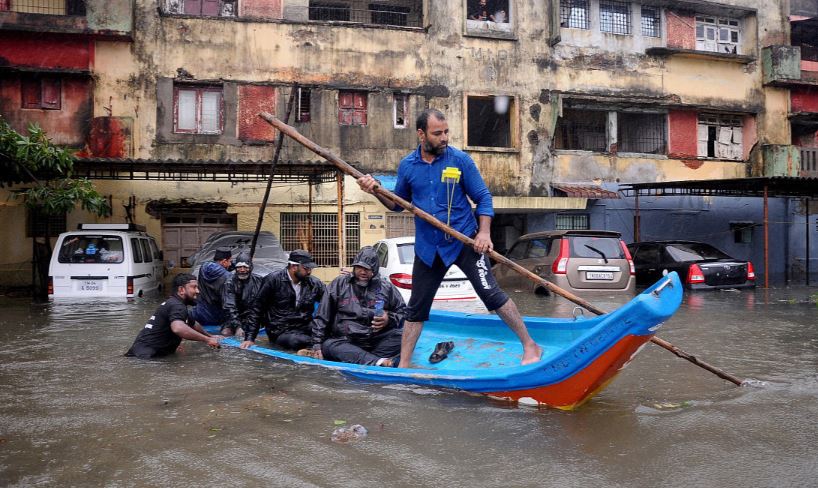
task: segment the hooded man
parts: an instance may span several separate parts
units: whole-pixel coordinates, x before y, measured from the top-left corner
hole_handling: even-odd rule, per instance
[[[406,306],[401,295],[393,284],[378,275],[379,267],[378,256],[372,247],[366,245],[358,254],[353,264],[353,270],[350,275],[342,274],[330,283],[313,320],[312,329],[313,353],[315,357],[342,362],[391,367],[397,365],[396,356],[400,353],[402,328]]]
[[[253,303],[256,299],[260,291],[262,283],[262,278],[252,273],[253,266],[249,251],[242,251],[237,255],[235,265],[235,272],[232,277],[226,280],[222,288],[221,299],[224,309],[225,320],[221,328],[221,336],[232,337],[240,326],[245,330],[253,327],[257,328],[252,310]]]
[[[196,302],[199,292],[197,281],[193,275],[186,273],[181,273],[175,277],[172,284],[174,293],[158,307],[137,336],[132,346],[125,355],[145,359],[156,358],[174,353],[183,339],[204,342],[214,349],[219,347],[219,339],[207,333],[200,324],[195,322],[188,315],[187,305],[192,305]]]
[[[224,283],[230,276],[230,270],[232,259],[231,249],[220,246],[215,252],[213,260],[205,263],[200,268],[197,279],[201,296],[191,313],[194,320],[204,325],[221,325],[224,319],[221,297],[221,290]]]
[[[317,266],[309,252],[302,250],[295,250],[290,253],[287,267],[264,277],[257,299],[253,304],[253,319],[245,332],[245,339],[239,347],[247,348],[254,344],[259,331],[259,325],[264,325],[270,342],[286,349],[296,350],[311,346],[310,324],[315,305],[324,296],[325,286],[319,279],[311,276],[312,270]]]

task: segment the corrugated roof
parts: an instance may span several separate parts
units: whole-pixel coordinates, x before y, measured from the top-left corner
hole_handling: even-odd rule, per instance
[[[818,178],[812,177],[756,177],[752,178],[719,179],[715,180],[696,180],[625,184],[620,187],[620,191],[627,196],[662,196],[685,195],[713,196],[754,197],[763,197],[765,187],[769,197],[818,197]]]
[[[591,199],[620,199],[619,195],[613,191],[607,190],[598,186],[589,184],[578,184],[552,183],[551,186],[554,191],[556,196],[577,197]]]

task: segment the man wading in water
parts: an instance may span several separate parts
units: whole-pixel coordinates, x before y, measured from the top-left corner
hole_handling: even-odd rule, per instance
[[[463,234],[474,239],[473,248],[467,246],[419,218],[415,217],[416,235],[412,293],[409,301],[402,339],[399,368],[410,367],[410,360],[424,323],[428,319],[434,296],[450,266],[455,263],[466,275],[489,311],[495,311],[519,338],[523,346],[522,365],[538,362],[543,351],[531,338],[514,302],[499,288],[492,274],[485,253],[494,248],[490,236],[490,223],[494,214],[492,197],[472,159],[465,153],[448,145],[449,129],[444,114],[436,109],[426,109],[418,116],[416,124],[420,146],[403,159],[398,168],[395,194],[434,216]],[[357,179],[361,189],[373,195],[378,182],[370,174]],[[388,209],[400,211],[404,209],[383,197],[375,195]],[[469,199],[476,203],[478,219],[473,214]]]

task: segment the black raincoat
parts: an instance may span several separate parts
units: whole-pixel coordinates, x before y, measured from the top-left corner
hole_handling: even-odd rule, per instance
[[[225,319],[222,326],[234,329],[241,327],[245,330],[251,329],[258,330],[258,322],[256,316],[253,312],[253,304],[260,292],[262,284],[262,277],[251,273],[247,279],[241,280],[236,273],[229,279],[224,284],[221,291],[221,296]]]
[[[390,329],[402,327],[406,310],[406,306],[402,297],[394,285],[378,276],[379,264],[376,252],[370,247],[365,247],[357,256],[356,263],[363,262],[371,268],[374,275],[365,288],[357,284],[354,275],[341,275],[330,283],[312,322],[312,336],[314,346],[320,345],[325,339],[332,337],[346,337],[353,343],[365,348],[371,346],[374,333],[371,326],[374,314],[376,300],[384,300],[384,309],[389,315],[389,322],[378,334]]]
[[[245,340],[254,341],[259,331],[259,325],[265,327],[274,336],[269,339],[273,341],[284,332],[301,329],[309,335],[309,326],[315,308],[315,304],[321,300],[325,292],[326,287],[319,279],[310,276],[301,282],[301,292],[297,300],[286,267],[264,277],[258,296],[253,305],[254,324],[246,330]]]

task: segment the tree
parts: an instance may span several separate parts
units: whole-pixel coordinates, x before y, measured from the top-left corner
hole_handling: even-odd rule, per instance
[[[10,191],[14,197],[23,199],[26,206],[35,216],[57,216],[70,212],[78,205],[83,209],[99,216],[111,215],[111,210],[108,200],[97,192],[89,180],[72,178],[74,156],[67,150],[54,145],[39,126],[33,124],[28,126],[27,137],[14,131],[4,119],[0,116],[0,187],[17,186]],[[49,232],[47,227],[43,235],[33,236],[33,292],[35,299],[47,299],[47,277],[52,250]]]

